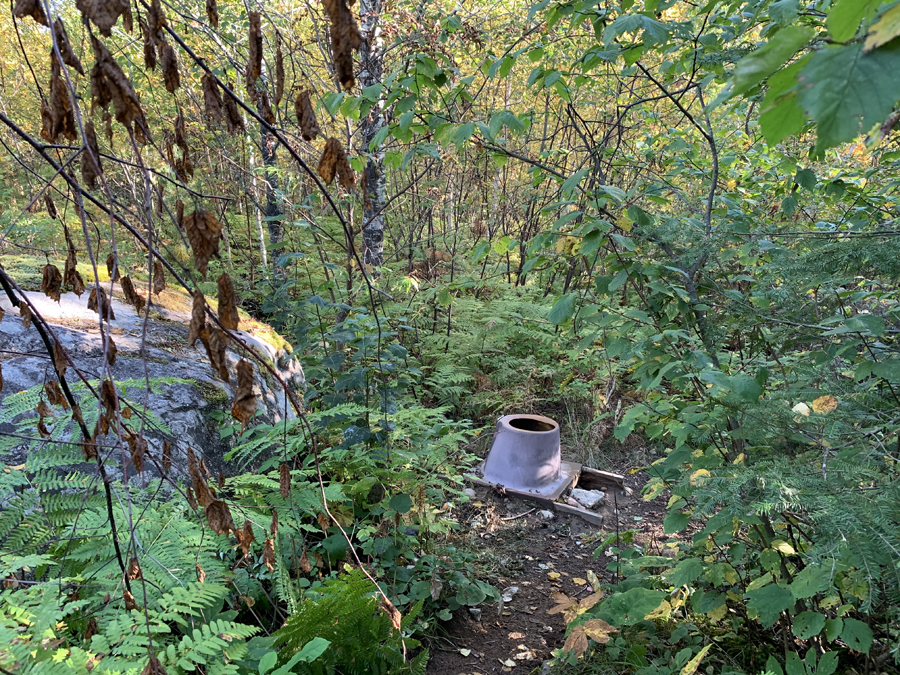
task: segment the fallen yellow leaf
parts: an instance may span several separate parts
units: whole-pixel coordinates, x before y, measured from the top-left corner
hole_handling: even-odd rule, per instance
[[[838,408],[838,400],[834,397],[829,395],[820,397],[814,400],[812,406],[813,411],[819,414],[827,414],[832,412]]]
[[[587,584],[588,583],[586,579],[576,577],[572,579],[572,580],[576,585],[583,586]]]

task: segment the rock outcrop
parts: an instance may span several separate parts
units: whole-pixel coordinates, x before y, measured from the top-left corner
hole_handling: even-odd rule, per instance
[[[230,411],[235,388],[235,366],[240,357],[234,344],[226,352],[231,383],[226,383],[213,372],[202,344],[190,347],[187,342],[189,313],[152,305],[148,320],[136,314],[134,308],[113,298],[114,320],[108,325],[117,349],[117,358],[111,370],[120,392],[137,408],[151,413],[128,420],[134,428],[142,428],[151,449],[159,450],[165,440],[171,443],[173,465],[185,467],[187,447],[193,448],[215,476],[221,471],[227,476],[237,472],[237,465],[230,470],[222,456],[234,445],[234,437],[221,438],[222,421],[231,423]],[[35,326],[26,328],[17,311],[3,295],[0,304],[6,315],[0,322],[0,363],[4,382],[0,394],[0,437],[6,436],[1,462],[13,465],[25,463],[28,454],[40,446],[37,413],[31,411],[11,416],[12,396],[56,380],[54,368]],[[68,292],[57,303],[40,293],[28,292],[29,297],[77,366],[78,372],[70,367],[66,379],[75,387],[83,386],[82,378],[95,384],[106,371],[97,313],[86,309],[86,294],[80,298]],[[271,328],[244,321],[239,336],[267,359],[281,378],[300,396],[305,380],[299,363],[284,347],[279,347]],[[273,423],[293,415],[284,391],[271,374],[254,363],[254,391],[261,411],[253,423]],[[136,474],[126,451],[106,449],[107,472],[113,477]],[[55,416],[46,420],[54,435],[50,442],[72,437],[71,413],[56,407]],[[96,399],[86,399],[87,405],[97,407]]]

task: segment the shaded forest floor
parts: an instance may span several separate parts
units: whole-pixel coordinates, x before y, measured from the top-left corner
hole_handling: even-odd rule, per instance
[[[431,655],[427,672],[434,675],[466,675],[496,673],[529,673],[540,667],[565,640],[565,623],[560,614],[551,615],[547,612],[555,605],[550,596],[559,592],[579,599],[594,592],[586,581],[588,570],[592,570],[602,583],[612,582],[614,574],[606,569],[611,559],[602,551],[594,558],[594,552],[603,540],[617,531],[616,507],[618,511],[618,531],[636,530],[635,543],[644,547],[647,553],[664,554],[662,524],[665,513],[664,498],[646,502],[639,496],[646,477],[640,474],[625,477],[629,494],[607,494],[607,502],[599,511],[604,514],[604,525],[601,529],[578,518],[554,514],[553,520],[545,520],[529,502],[506,498],[487,488],[477,488],[477,496],[459,516],[463,531],[468,533],[470,547],[485,551],[495,563],[496,576],[490,580],[508,598],[510,588],[517,588],[508,603],[484,605],[474,614],[465,608],[457,611],[452,620],[439,627],[437,637],[430,643]]]

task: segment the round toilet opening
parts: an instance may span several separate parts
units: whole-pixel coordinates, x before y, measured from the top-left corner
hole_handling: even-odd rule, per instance
[[[527,418],[515,418],[509,422],[510,426],[517,429],[533,432],[542,432],[553,431],[557,428],[555,425],[544,421]]]

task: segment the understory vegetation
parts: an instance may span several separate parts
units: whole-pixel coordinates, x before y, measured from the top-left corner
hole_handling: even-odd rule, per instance
[[[892,0],[541,0],[535,4],[325,0],[311,3],[216,0],[15,0],[0,19],[5,48],[0,59],[0,463],[0,673],[7,675],[287,675],[291,673],[426,673],[432,639],[453,616],[500,599],[484,542],[468,536],[459,519],[467,481],[489,449],[498,416],[537,412],[560,421],[566,459],[641,476],[644,500],[665,499],[664,536],[651,545],[618,522],[596,536],[614,583],[593,579],[585,597],[551,599],[569,627],[550,664],[559,673],[815,675],[900,672],[900,230],[896,226],[900,180],[900,4]],[[229,448],[223,457],[187,444],[155,405],[170,388],[190,384],[181,374],[121,376],[116,358],[150,364],[146,339],[151,321],[171,325],[164,347],[195,362],[221,386],[208,395],[215,432]],[[96,353],[63,345],[58,322],[42,315],[40,294],[89,308]],[[45,379],[18,392],[7,384],[20,358],[44,358]],[[110,298],[137,317],[126,329],[117,324]],[[21,326],[37,347],[25,353],[11,341]],[[130,354],[115,346],[138,336]]]

